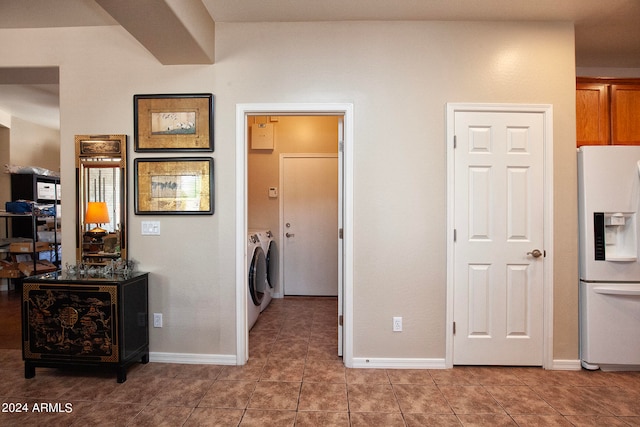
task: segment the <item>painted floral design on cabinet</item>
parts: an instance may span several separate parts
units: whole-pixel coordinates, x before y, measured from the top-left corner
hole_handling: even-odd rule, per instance
[[[25,284],[28,288],[23,293],[23,308],[28,313],[27,320],[23,333],[25,357],[48,358],[70,357],[103,361],[118,361],[118,343],[113,341],[118,327],[115,323],[117,316],[115,311],[116,291],[114,287],[94,287],[82,289],[82,286],[65,286]]]

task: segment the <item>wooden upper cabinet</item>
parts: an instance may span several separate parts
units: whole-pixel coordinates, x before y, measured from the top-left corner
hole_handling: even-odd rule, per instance
[[[640,79],[584,78],[578,78],[576,86],[576,126],[577,146],[588,145],[640,145]]]
[[[612,144],[621,145],[640,145],[640,85],[625,85],[611,84],[611,102]]]
[[[588,145],[606,145],[610,143],[610,129],[608,84],[595,83],[578,83],[576,91],[576,104],[577,146]]]

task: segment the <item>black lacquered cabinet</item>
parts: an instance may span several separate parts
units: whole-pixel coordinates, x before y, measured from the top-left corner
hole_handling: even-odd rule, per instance
[[[22,323],[23,358],[25,363],[25,378],[35,377],[35,367],[88,367],[95,366],[112,367],[117,371],[117,382],[126,382],[126,369],[132,364],[138,362],[147,363],[149,359],[148,308],[148,273],[136,272],[125,275],[115,275],[108,277],[94,277],[69,275],[61,271],[25,278],[23,286]]]

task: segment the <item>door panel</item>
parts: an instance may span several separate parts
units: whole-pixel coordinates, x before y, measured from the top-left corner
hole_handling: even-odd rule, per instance
[[[640,145],[640,124],[638,118],[640,111],[640,85],[614,85],[611,85],[611,99],[612,139],[611,143],[615,145]]]
[[[506,112],[456,112],[454,121],[457,144],[455,151],[455,227],[457,236],[454,255],[454,318],[455,326],[453,364],[512,365],[543,365],[543,257],[532,256],[533,249],[543,250],[544,152],[544,126],[542,114]]]
[[[588,145],[606,145],[610,143],[610,138],[609,97],[607,84],[587,83],[578,83],[576,89],[576,110],[577,132],[577,146]]]
[[[283,264],[284,268],[283,277],[284,291],[285,295],[328,296],[337,296],[338,292],[338,159],[336,155],[284,156],[282,165],[283,187]]]

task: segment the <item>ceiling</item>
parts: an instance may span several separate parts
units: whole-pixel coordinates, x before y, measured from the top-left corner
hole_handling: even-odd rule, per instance
[[[122,25],[162,63],[213,63],[211,56],[207,56],[208,45],[205,39],[212,39],[214,22],[293,22],[367,20],[514,21],[570,21],[575,23],[576,51],[576,66],[584,67],[640,68],[640,0],[491,0],[187,0],[19,0],[0,0],[0,28],[31,28]],[[32,78],[23,83],[17,77],[7,77],[0,67],[0,109],[14,116],[41,123],[49,127],[59,127],[57,78],[53,82],[50,69],[40,79]],[[156,40],[169,34],[174,37],[191,38],[193,48],[187,57],[176,58],[173,52],[164,52],[166,44],[159,44]],[[148,16],[150,10],[159,11],[151,19],[131,21],[136,12]],[[160,33],[153,21],[163,23]],[[150,22],[146,29],[139,24],[145,21]],[[29,99],[34,100],[37,111],[30,104]]]

